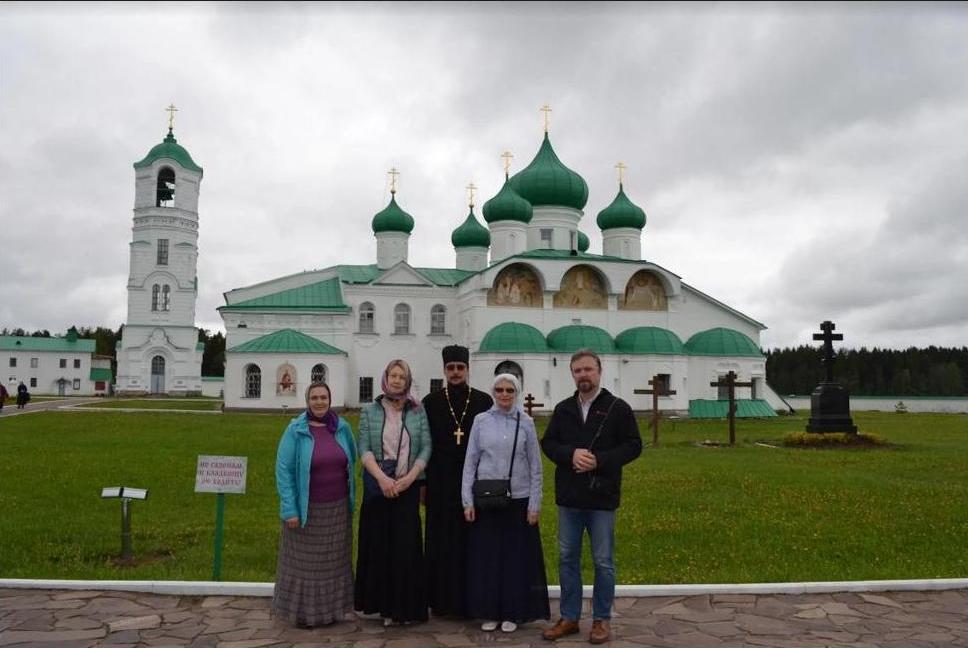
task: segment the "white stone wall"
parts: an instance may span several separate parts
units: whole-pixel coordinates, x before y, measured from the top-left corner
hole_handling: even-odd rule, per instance
[[[326,379],[332,394],[332,407],[342,407],[346,406],[346,356],[340,355],[253,353],[227,353],[225,370],[224,403],[226,409],[284,409],[296,414],[305,409],[305,391],[310,383],[313,367],[320,363],[326,366]],[[281,365],[290,365],[295,368],[294,386],[291,392],[278,393],[277,370]],[[246,368],[251,365],[258,367],[261,373],[260,392],[258,397],[247,397],[245,384]]]
[[[577,249],[577,238],[573,248],[572,244],[572,233],[577,233],[579,221],[584,213],[580,210],[566,207],[548,206],[535,206],[533,211],[532,219],[527,227],[527,250],[549,249],[549,246],[541,241],[540,234],[540,229],[552,229],[552,239],[550,249],[561,250]]]
[[[506,258],[527,251],[528,242],[527,225],[521,222],[509,221],[496,221],[489,224],[491,238],[490,259],[491,263],[495,263]]]
[[[469,247],[455,248],[456,263],[455,267],[460,270],[479,271],[487,267],[488,248],[484,247],[479,247],[471,246]]]
[[[61,395],[60,379],[66,379],[63,388],[63,396],[90,396],[95,394],[95,382],[89,379],[92,362],[92,353],[30,350],[26,351],[0,351],[0,374],[11,396],[15,396],[20,380],[27,386],[30,393],[34,395]],[[31,378],[36,379],[36,386],[31,386]],[[11,368],[11,358],[16,362],[16,366]],[[32,359],[36,359],[36,367],[31,366]],[[65,361],[65,368],[60,367],[61,360]],[[79,362],[79,367],[75,367],[75,362]],[[74,384],[79,384],[76,390]]]
[[[377,242],[377,264],[380,269],[388,269],[401,262],[406,262],[408,259],[408,244],[410,235],[402,232],[381,232],[375,235]]]
[[[642,232],[635,228],[616,228],[602,231],[603,243],[603,254],[607,256],[613,256],[625,259],[638,260],[642,258],[642,245],[641,238]]]

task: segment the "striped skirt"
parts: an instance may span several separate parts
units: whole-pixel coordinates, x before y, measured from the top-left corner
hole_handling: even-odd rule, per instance
[[[341,621],[353,609],[352,540],[351,516],[346,499],[328,503],[309,503],[308,518],[306,526],[290,529],[282,524],[272,609],[275,616],[294,625],[310,627]]]

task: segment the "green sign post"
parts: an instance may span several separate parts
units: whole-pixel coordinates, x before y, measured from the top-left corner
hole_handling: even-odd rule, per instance
[[[217,494],[214,545],[213,573],[212,580],[221,581],[222,552],[224,535],[225,493],[244,494],[246,481],[247,457],[235,457],[198,455],[195,492],[209,492]]]

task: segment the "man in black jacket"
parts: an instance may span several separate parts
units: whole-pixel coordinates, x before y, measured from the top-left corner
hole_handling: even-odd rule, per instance
[[[543,451],[556,464],[555,492],[558,509],[559,575],[561,589],[560,618],[554,626],[544,631],[544,639],[553,640],[579,632],[582,591],[580,560],[584,531],[588,531],[594,563],[593,622],[589,640],[594,645],[611,640],[610,622],[615,586],[615,573],[613,560],[615,513],[620,501],[622,467],[641,455],[642,444],[636,420],[629,404],[601,387],[601,363],[597,353],[583,348],[571,356],[570,369],[577,388],[575,395],[557,404],[541,443]]]

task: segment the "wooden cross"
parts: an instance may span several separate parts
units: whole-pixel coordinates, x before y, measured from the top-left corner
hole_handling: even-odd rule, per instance
[[[538,407],[542,407],[545,405],[542,403],[535,403],[535,399],[531,393],[528,393],[524,399],[525,403],[525,408],[529,417],[533,415],[532,414],[533,408]]]
[[[391,183],[390,190],[391,194],[395,194],[396,190],[396,177],[401,174],[394,168],[387,172],[391,179]]]
[[[469,193],[469,207],[473,208],[474,204],[474,193],[477,188],[472,182],[466,187]]]
[[[836,357],[833,351],[832,341],[838,341],[843,340],[843,334],[834,334],[835,324],[830,321],[825,321],[820,324],[822,332],[813,334],[813,340],[821,340],[824,342],[823,357],[823,363],[825,368],[826,382],[833,382],[833,365]]]
[[[172,102],[165,110],[169,113],[169,130],[173,130],[174,113],[178,111]]]
[[[736,411],[735,392],[735,387],[753,387],[753,382],[737,382],[737,375],[734,371],[730,370],[726,375],[721,377],[715,382],[711,382],[710,386],[720,387],[725,385],[727,387],[729,404],[728,410],[729,430],[729,442],[730,446],[735,445],[735,415]]]
[[[635,389],[632,393],[639,394],[652,394],[652,414],[653,446],[657,447],[659,443],[658,438],[658,427],[659,415],[658,400],[660,396],[669,396],[678,393],[674,390],[668,390],[666,383],[659,375],[655,375],[647,382],[652,385],[652,389]]]
[[[544,128],[546,134],[549,129],[549,114],[552,110],[549,105],[545,104],[542,108],[538,109],[542,112],[544,112]]]
[[[507,150],[502,153],[501,157],[504,159],[504,167],[506,179],[508,179],[511,160],[514,156]]]
[[[615,166],[616,169],[618,169],[618,173],[620,188],[623,183],[623,173],[625,169],[628,169],[626,165],[620,161]]]

